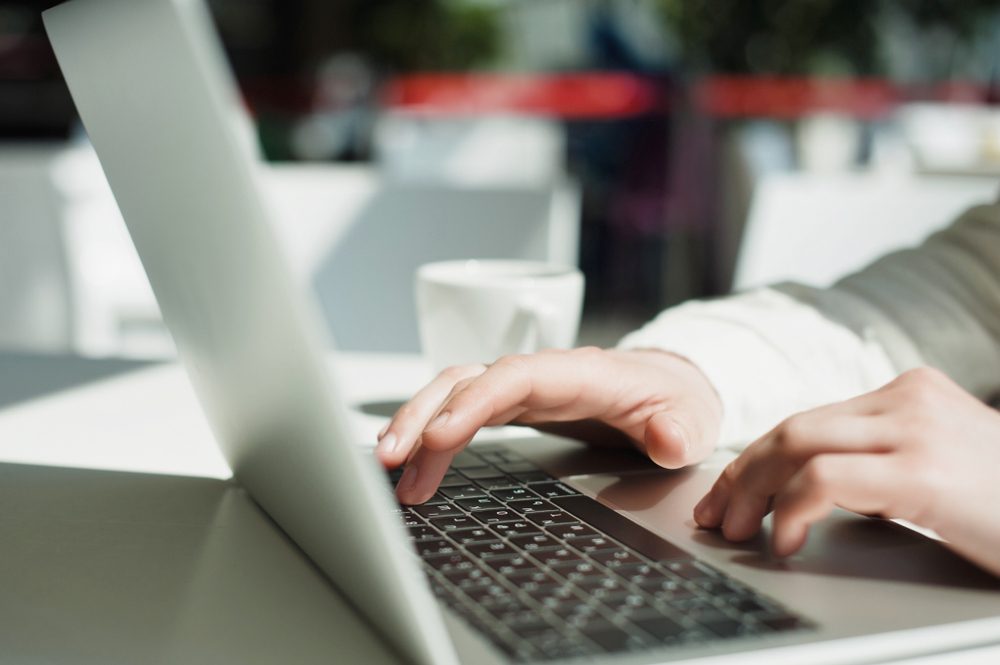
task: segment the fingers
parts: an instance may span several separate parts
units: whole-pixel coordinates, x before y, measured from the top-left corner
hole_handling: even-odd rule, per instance
[[[665,468],[674,469],[698,463],[707,458],[713,451],[719,435],[720,416],[712,413],[701,404],[692,401],[682,400],[669,409],[656,414],[647,421],[643,435],[641,446],[652,461]]]
[[[772,552],[778,556],[789,556],[800,550],[804,544],[811,526],[828,515],[836,506],[863,514],[892,514],[897,495],[906,492],[908,482],[893,454],[833,454],[814,457],[790,480],[785,488],[775,497],[772,540]]]
[[[446,369],[420,391],[396,413],[380,436],[379,443],[376,449],[376,454],[385,467],[394,468],[403,463],[412,453],[422,432],[437,414],[444,401],[457,384],[480,375],[487,370],[484,365],[470,365]]]
[[[599,362],[582,362],[576,362],[571,354],[536,354],[528,356],[514,356],[502,358],[473,381],[456,387],[441,406],[439,414],[424,430],[422,436],[423,446],[433,450],[450,450],[470,440],[481,427],[506,424],[528,410],[547,416],[558,408],[560,420],[570,420],[591,415],[591,400],[580,399],[585,387],[593,383],[593,374],[599,371]]]
[[[423,503],[433,496],[449,467],[453,458],[456,453],[452,451],[431,451],[425,448],[420,448],[412,457],[398,483],[396,489],[397,498],[402,503],[408,505]]]
[[[722,527],[724,536],[732,540],[745,540],[754,536],[759,530],[761,521],[767,512],[770,499],[814,456],[831,453],[884,452],[892,449],[898,436],[889,418],[867,414],[880,407],[880,400],[871,395],[825,407],[790,418],[750,446],[725,469],[711,489],[695,508],[695,519],[700,526],[707,528]]]

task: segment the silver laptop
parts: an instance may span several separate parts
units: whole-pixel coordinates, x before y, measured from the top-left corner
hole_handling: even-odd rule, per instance
[[[238,93],[201,0],[73,0],[44,13],[46,30],[201,402],[236,479],[404,659],[421,664],[573,661],[639,663],[688,661],[839,662],[872,660],[992,641],[1000,626],[1000,595],[994,580],[933,542],[892,524],[839,512],[816,529],[807,550],[788,562],[770,560],[760,541],[735,546],[692,526],[692,507],[718,474],[718,465],[675,472],[656,469],[635,454],[592,451],[568,439],[539,437],[493,447],[475,446],[458,457],[439,494],[424,506],[404,508],[394,504],[388,479],[350,430],[347,407],[321,361],[327,345],[304,285],[295,283],[271,231],[274,222],[258,185],[255,160],[240,130],[245,121]]]

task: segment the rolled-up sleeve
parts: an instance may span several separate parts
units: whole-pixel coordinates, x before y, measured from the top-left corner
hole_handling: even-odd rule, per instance
[[[619,343],[620,348],[660,348],[685,357],[702,370],[719,393],[724,408],[721,443],[738,445],[757,437],[792,413],[873,390],[908,368],[926,364],[940,368],[973,394],[985,399],[1000,390],[1000,205],[985,205],[971,209],[946,230],[931,236],[922,246],[893,253],[824,290],[797,284],[782,284],[714,300],[690,302],[667,310]]]

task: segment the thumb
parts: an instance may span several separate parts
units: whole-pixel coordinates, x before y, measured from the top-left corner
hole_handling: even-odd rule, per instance
[[[715,446],[718,428],[699,421],[695,411],[689,410],[677,409],[658,412],[647,421],[643,437],[646,451],[651,460],[664,468],[675,469],[694,464],[703,460],[711,453]]]

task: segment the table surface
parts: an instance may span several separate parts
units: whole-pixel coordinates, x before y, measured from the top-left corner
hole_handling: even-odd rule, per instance
[[[172,363],[153,363],[124,360],[101,360],[62,356],[41,356],[0,352],[0,461],[34,464],[228,478],[231,472],[218,450],[182,368]],[[408,355],[350,353],[335,356],[331,361],[347,400],[369,413],[356,413],[354,425],[359,445],[372,445],[385,418],[377,413],[390,413],[394,405],[420,387],[431,374],[422,359]],[[931,655],[904,661],[910,665],[981,665],[1000,662],[1000,645],[990,647]],[[504,428],[485,435],[491,439],[517,436],[518,428]]]

